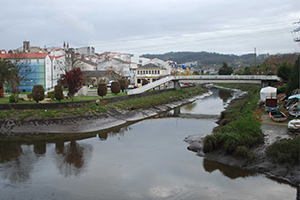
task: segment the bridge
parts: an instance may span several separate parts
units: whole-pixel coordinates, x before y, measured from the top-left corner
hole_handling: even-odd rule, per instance
[[[180,89],[180,82],[204,83],[242,83],[255,84],[259,84],[263,87],[270,85],[271,82],[276,81],[280,81],[281,79],[277,76],[255,75],[194,75],[192,76],[168,76],[151,83],[135,89],[128,91],[128,95],[138,94],[147,91],[165,84],[171,81],[174,82],[174,88],[179,89]]]

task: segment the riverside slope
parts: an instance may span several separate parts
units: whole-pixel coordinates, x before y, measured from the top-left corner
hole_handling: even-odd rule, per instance
[[[212,94],[211,92],[207,92],[200,95],[196,96],[176,102],[166,104],[149,108],[144,110],[142,109],[134,110],[130,111],[126,110],[112,110],[106,113],[100,113],[96,115],[77,116],[63,117],[58,117],[45,120],[40,118],[28,118],[21,121],[17,121],[12,118],[4,119],[0,119],[0,134],[3,136],[13,137],[14,136],[28,136],[48,134],[67,134],[82,133],[93,132],[103,130],[122,125],[127,123],[141,120],[147,118],[156,116],[160,113],[194,101],[199,98],[203,98]]]
[[[283,165],[275,162],[270,158],[266,155],[265,150],[267,147],[276,141],[286,138],[293,138],[293,136],[289,134],[288,135],[287,126],[283,125],[279,125],[274,123],[263,120],[261,126],[262,131],[265,135],[264,140],[264,144],[259,146],[251,151],[259,156],[255,159],[250,161],[244,158],[227,155],[224,150],[216,150],[212,152],[208,153],[203,153],[203,141],[206,135],[190,135],[183,140],[189,144],[188,149],[192,151],[197,152],[197,155],[213,161],[216,161],[228,165],[238,167],[249,170],[255,172],[266,174],[268,176],[285,181],[295,186],[299,187],[300,183],[300,164],[292,166]],[[243,98],[243,95],[241,95],[237,98]],[[263,115],[262,119],[266,119]],[[235,101],[236,99],[231,100]],[[232,103],[229,104],[232,105]]]

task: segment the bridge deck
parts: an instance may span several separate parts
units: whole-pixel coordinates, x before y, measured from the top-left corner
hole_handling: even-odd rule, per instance
[[[259,84],[263,82],[264,81],[280,81],[280,78],[276,76],[252,75],[201,75],[198,75],[194,76],[168,76],[151,83],[135,89],[128,91],[128,95],[138,94],[160,86],[170,81],[179,82],[191,82],[210,83],[221,83],[219,82],[226,83],[248,83]]]

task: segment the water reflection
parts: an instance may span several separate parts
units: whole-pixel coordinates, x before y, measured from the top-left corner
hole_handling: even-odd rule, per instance
[[[203,161],[203,167],[207,172],[211,173],[216,170],[218,170],[225,176],[231,179],[244,178],[251,176],[255,176],[258,174],[249,171],[234,167],[230,166],[214,161],[209,160],[204,158]]]
[[[1,142],[0,145],[0,160],[2,164],[0,170],[1,168],[1,178],[3,179],[7,179],[12,183],[24,182],[28,182],[31,178],[31,174],[33,169],[34,163],[35,165],[37,161],[37,157],[32,150],[29,145],[24,145],[22,149],[22,147],[20,143],[12,142],[13,143],[7,142]]]
[[[71,140],[71,142],[65,146],[60,143],[59,142],[56,146],[56,154],[55,159],[56,165],[59,170],[60,174],[61,174],[65,177],[73,176],[77,176],[81,174],[85,169],[90,158],[92,154],[93,149],[92,145],[88,144],[80,144],[75,141],[77,140]]]
[[[123,126],[115,127],[108,130],[101,131],[98,133],[98,137],[99,137],[101,141],[106,141],[109,136],[112,137],[118,136],[120,140],[121,137],[124,138],[125,131],[126,132],[130,130],[131,130],[131,129],[129,125],[125,125]]]
[[[228,102],[228,100],[232,99],[233,95],[232,92],[227,91],[223,90],[219,90],[218,93],[219,98],[223,100],[223,105],[227,104]]]
[[[189,104],[185,106],[185,110],[190,111],[192,111],[196,106],[198,104],[194,102],[194,103]]]

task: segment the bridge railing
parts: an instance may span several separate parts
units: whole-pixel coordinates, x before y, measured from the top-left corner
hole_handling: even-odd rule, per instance
[[[138,88],[128,91],[128,95],[137,94],[144,92],[157,87],[172,80],[174,78],[171,76],[167,76],[167,77],[160,79],[151,83],[145,85],[139,88]]]
[[[212,80],[216,79],[221,80],[270,80],[279,81],[280,79],[279,77],[275,76],[257,75],[193,75],[191,76],[173,76],[174,78],[174,80]]]

